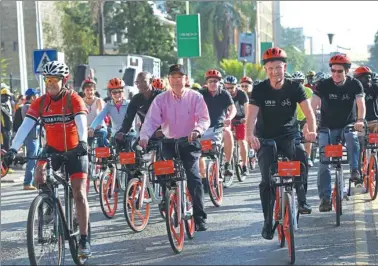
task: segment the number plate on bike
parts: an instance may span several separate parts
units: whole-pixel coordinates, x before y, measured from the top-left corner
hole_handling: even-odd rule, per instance
[[[212,140],[204,140],[200,141],[202,149],[203,152],[204,150],[204,152],[212,150]]]
[[[134,152],[120,152],[119,154],[119,158],[120,164],[125,165],[129,165],[134,164],[136,163],[135,154]]]
[[[325,147],[325,156],[329,158],[334,157],[332,158],[338,157],[342,157],[343,155],[343,146],[341,145],[328,145],[326,146]]]
[[[378,134],[376,133],[372,133],[370,134],[369,134],[368,138],[369,144],[378,144]]]
[[[156,176],[172,174],[175,172],[174,168],[174,164],[173,160],[169,160],[165,161],[158,161],[154,163],[154,171]]]
[[[110,148],[108,147],[99,147],[95,148],[95,154],[96,158],[106,158],[110,157]]]
[[[282,177],[291,176],[300,176],[300,161],[285,161],[283,162],[278,162],[278,175]]]

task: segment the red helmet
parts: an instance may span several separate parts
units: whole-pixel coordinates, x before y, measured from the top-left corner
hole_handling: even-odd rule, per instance
[[[280,61],[286,62],[287,58],[287,55],[285,51],[278,47],[268,48],[263,54],[263,56],[262,60],[265,65],[267,62],[279,60]]]
[[[366,66],[362,66],[358,67],[357,69],[355,69],[354,73],[353,73],[355,77],[356,77],[368,74],[372,74],[372,72],[370,68]]]
[[[214,69],[210,69],[205,73],[205,77],[206,79],[213,78],[222,79],[222,74],[218,71]]]
[[[351,62],[349,58],[345,55],[339,54],[331,57],[329,61],[329,65],[330,67],[335,64],[342,65],[343,65],[347,68],[350,68],[351,66]]]
[[[87,85],[92,85],[92,83],[95,87],[96,85],[96,81],[90,78],[88,78],[84,80],[81,85],[81,88],[84,89],[84,86]]]
[[[107,89],[111,90],[116,89],[123,88],[125,87],[125,83],[122,79],[118,78],[114,78],[110,80],[109,81],[107,85]]]
[[[242,77],[240,81],[240,83],[246,83],[253,84],[253,80],[249,77],[245,76],[246,77]]]
[[[156,89],[160,89],[160,90],[164,89],[164,84],[163,80],[159,78],[156,78],[152,80],[152,87]]]

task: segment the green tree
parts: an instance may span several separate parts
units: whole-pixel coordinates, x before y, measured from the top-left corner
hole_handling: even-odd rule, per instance
[[[203,84],[205,81],[204,75],[207,70],[213,68],[217,68],[218,62],[217,64],[217,59],[214,52],[214,48],[212,44],[206,43],[202,43],[201,47],[202,53],[201,57],[191,59],[192,75],[193,79],[201,84]]]
[[[3,80],[7,78],[8,76],[7,70],[8,66],[8,60],[2,56],[1,55],[0,62],[0,80]],[[2,52],[1,50],[1,52],[0,55]]]
[[[281,46],[295,46],[299,49],[302,49],[304,46],[305,36],[304,38],[303,32],[295,28],[281,28]]]
[[[374,38],[374,44],[369,50],[370,54],[369,63],[374,69],[376,71],[378,71],[378,31],[377,31]]]
[[[167,73],[169,65],[177,62],[177,54],[174,50],[174,40],[173,31],[167,30],[167,26],[162,25],[160,21],[153,15],[153,10],[147,2],[138,2],[132,1],[130,2],[121,2],[115,9],[112,21],[108,26],[109,33],[116,33],[122,35],[127,39],[127,43],[118,43],[118,46],[120,53],[134,54],[139,54],[152,56],[162,59],[162,64],[161,71],[163,75]]]
[[[222,71],[225,75],[232,75],[238,78],[239,80],[243,75],[243,63],[239,61],[236,59],[224,59],[220,62],[220,66]],[[252,78],[253,80],[260,79],[260,80],[265,78],[265,73],[262,65],[257,64],[247,63],[246,66],[246,75]]]
[[[96,28],[92,22],[91,12],[88,3],[78,2],[65,2],[61,1],[57,3],[59,9],[63,11],[63,16],[61,22],[61,28],[63,35],[63,50],[65,54],[65,59],[70,68],[72,69],[79,64],[84,64],[88,62],[88,55],[93,54],[98,54],[99,47]]]
[[[288,72],[303,71],[305,60],[306,55],[296,47],[292,45],[288,45],[290,46],[283,47],[283,48],[287,54],[288,58],[288,62],[287,62],[289,65]]]

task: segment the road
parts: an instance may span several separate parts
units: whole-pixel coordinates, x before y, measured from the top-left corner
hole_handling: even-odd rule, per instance
[[[92,188],[89,198],[92,228],[92,246],[93,256],[88,264],[95,265],[145,264],[158,265],[232,265],[238,264],[249,265],[284,265],[289,263],[287,248],[279,248],[277,237],[270,241],[262,239],[261,232],[263,218],[260,203],[258,187],[260,175],[257,169],[243,183],[235,182],[233,187],[225,189],[224,205],[219,208],[213,207],[207,194],[206,202],[209,230],[205,232],[198,232],[193,240],[186,240],[184,251],[176,256],[172,250],[167,239],[165,224],[154,205],[150,222],[144,232],[134,234],[128,227],[124,217],[121,203],[115,217],[109,220],[104,217],[99,206],[98,197]],[[346,264],[371,265],[378,264],[378,200],[370,202],[367,194],[360,194],[360,189],[354,188],[355,195],[345,202],[340,228],[335,226],[335,212],[319,213],[316,183],[316,166],[310,170],[308,197],[309,202],[313,207],[313,214],[300,217],[299,228],[295,233],[297,265],[325,265]],[[29,205],[37,193],[22,190],[22,183],[1,183],[1,264],[6,265],[29,265],[26,244],[26,222]],[[67,249],[66,254],[66,265],[74,264]]]

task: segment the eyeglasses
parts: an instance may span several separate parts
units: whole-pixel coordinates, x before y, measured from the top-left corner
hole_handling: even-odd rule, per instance
[[[344,70],[341,70],[331,69],[331,72],[334,73],[339,73],[340,74],[344,72]]]
[[[209,83],[217,83],[220,81],[216,79],[210,79],[206,81]]]
[[[248,85],[240,85],[241,88],[248,88],[250,86]]]
[[[121,90],[115,90],[110,92],[112,93],[110,94],[116,95],[117,94],[121,94],[125,91]]]
[[[59,77],[44,77],[45,84],[46,83],[57,83],[63,79]]]

